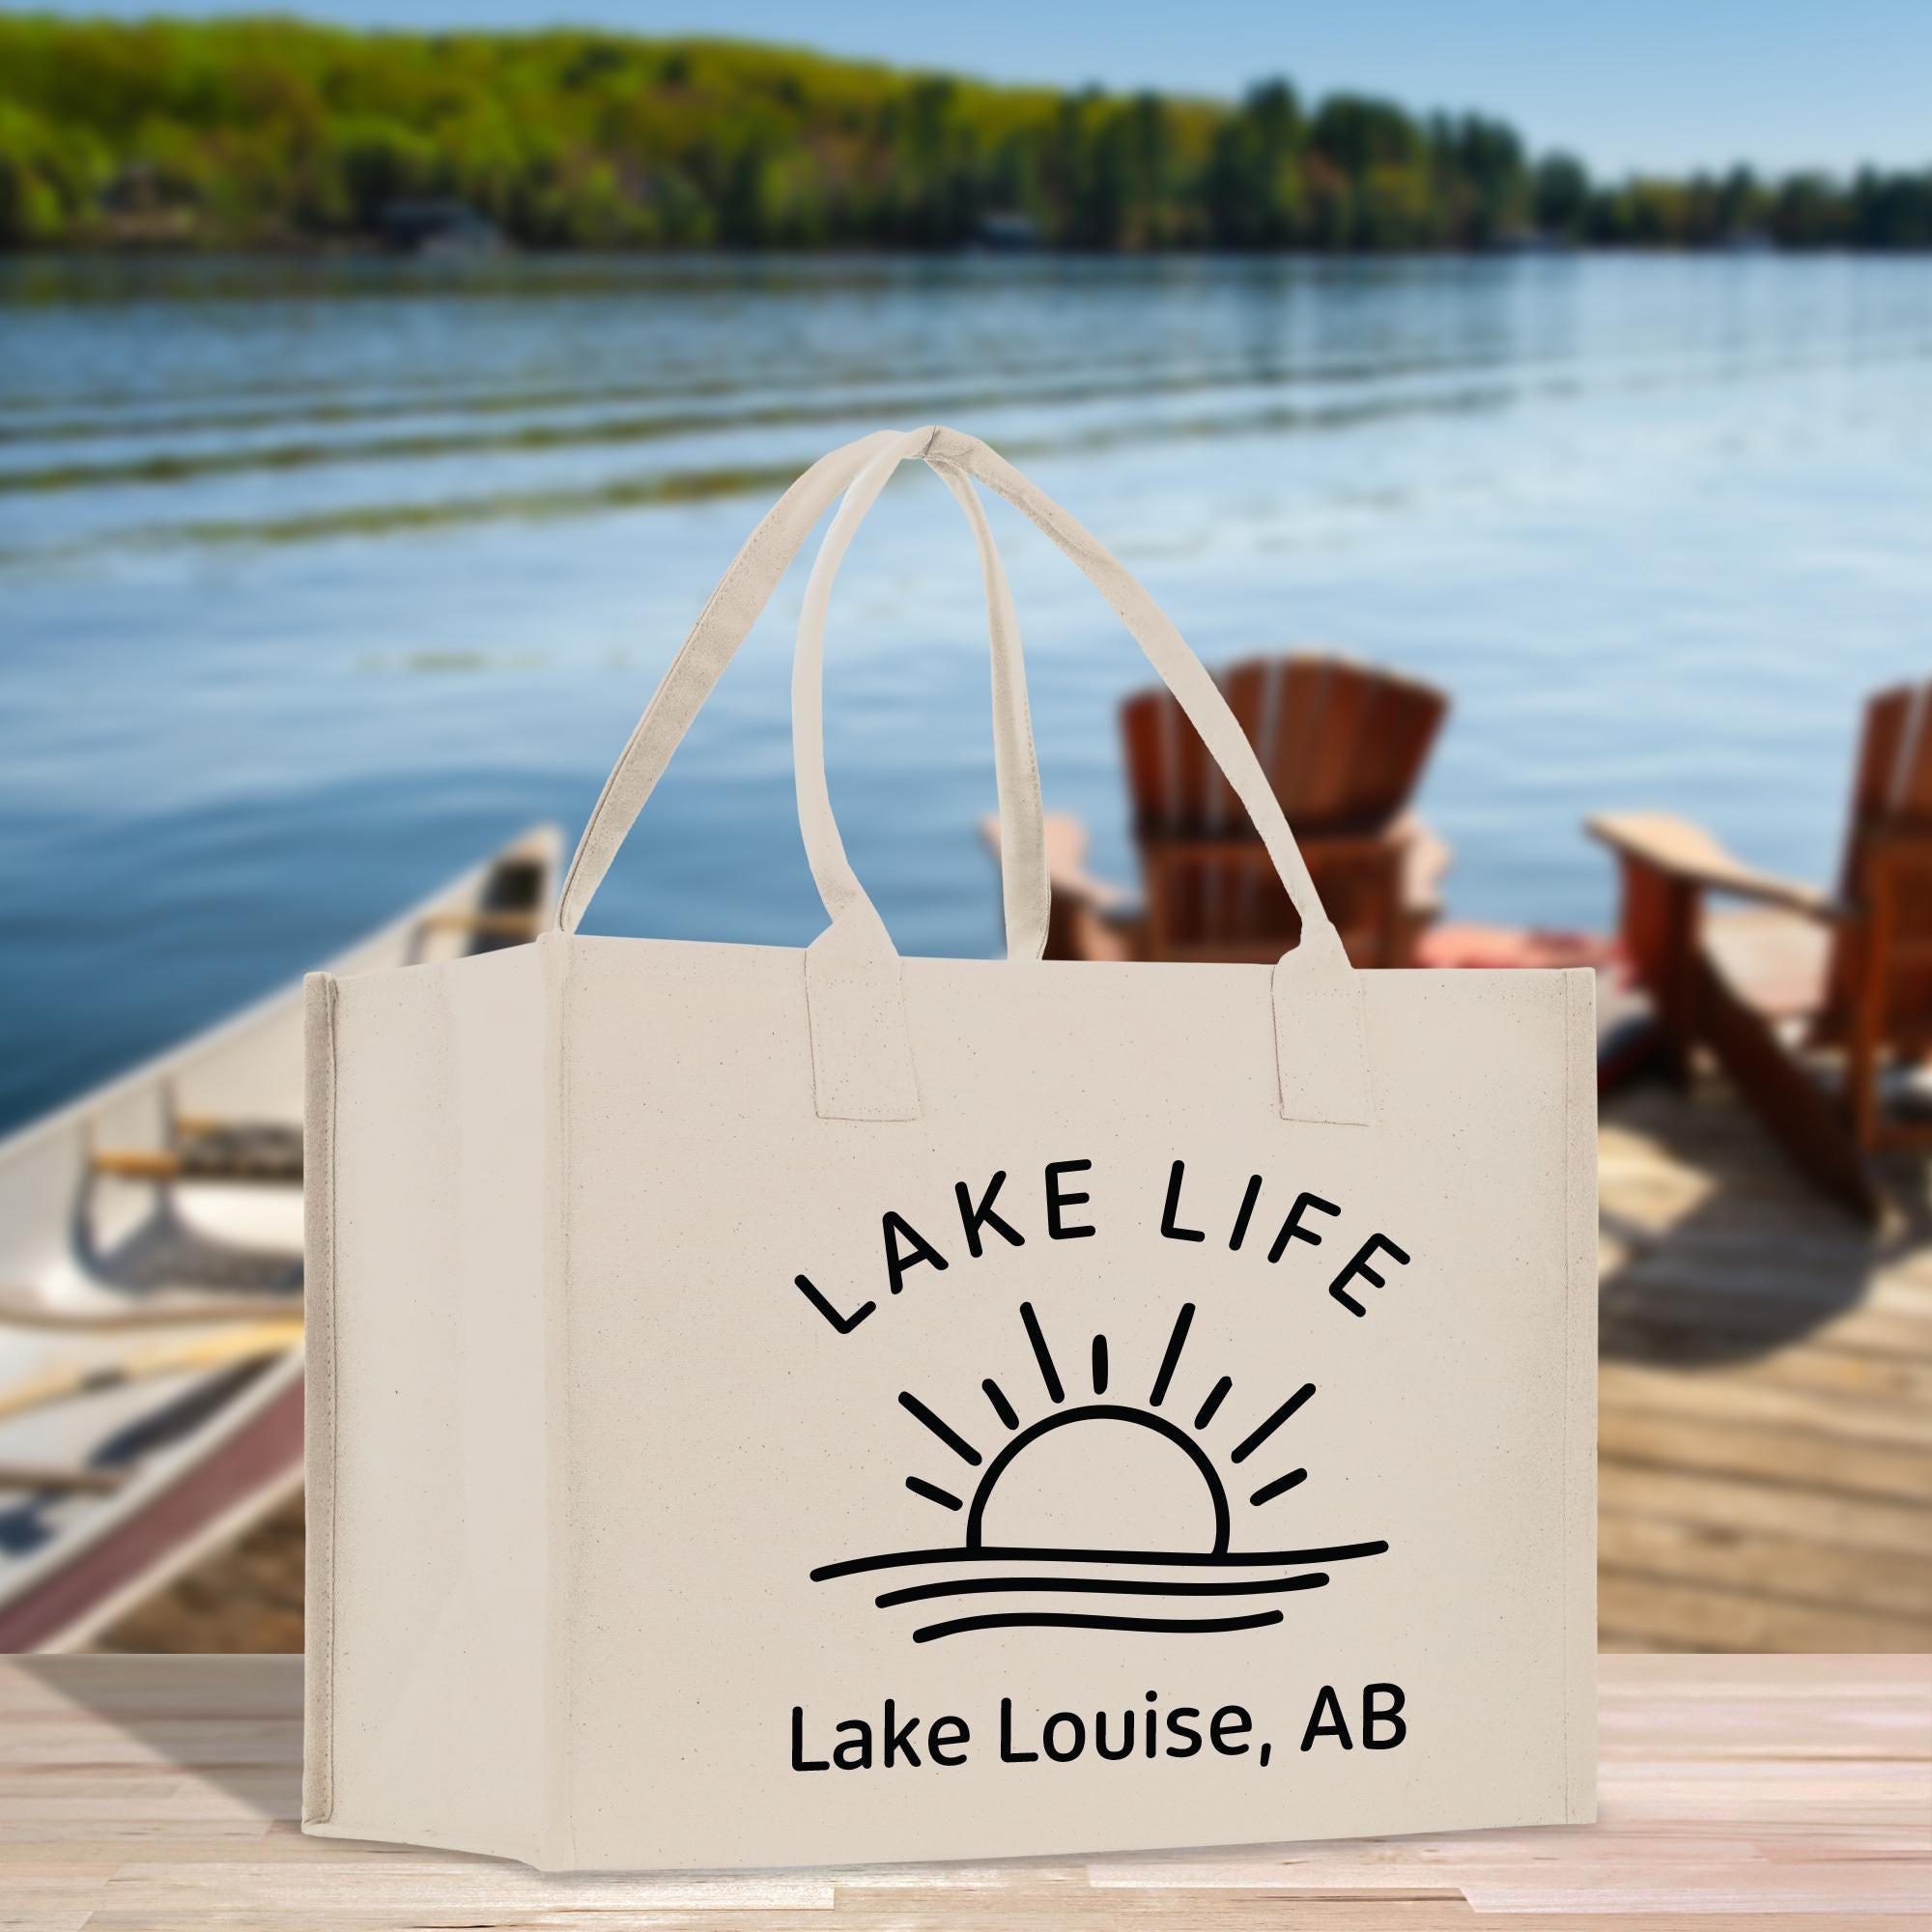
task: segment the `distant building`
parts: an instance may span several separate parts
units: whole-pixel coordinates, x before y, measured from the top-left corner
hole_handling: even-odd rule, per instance
[[[191,197],[177,185],[170,185],[156,166],[140,158],[128,161],[107,184],[100,198],[101,223],[107,239],[117,245],[169,247],[192,241],[199,212]]]
[[[991,212],[980,218],[974,239],[978,246],[1000,251],[1023,251],[1037,248],[1042,243],[1038,226],[1031,216],[1021,212]]]
[[[378,232],[384,245],[402,252],[428,254],[493,252],[504,246],[504,239],[496,225],[471,206],[453,198],[417,198],[388,202],[378,214]]]

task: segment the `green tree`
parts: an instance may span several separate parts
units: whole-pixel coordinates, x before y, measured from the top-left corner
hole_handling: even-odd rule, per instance
[[[1288,81],[1277,79],[1255,86],[1236,112],[1222,119],[1214,129],[1208,162],[1203,177],[1202,195],[1208,236],[1218,246],[1237,248],[1280,248],[1300,238],[1306,221],[1305,189],[1301,161],[1308,132],[1296,95]]]
[[[1534,173],[1532,203],[1535,226],[1545,236],[1571,241],[1580,241],[1586,232],[1591,199],[1590,180],[1584,165],[1573,156],[1554,152],[1539,160]]]
[[[1418,118],[1395,103],[1350,93],[1328,97],[1308,112],[1287,80],[1263,81],[1236,103],[1009,87],[742,43],[561,28],[521,34],[357,32],[286,18],[108,21],[0,14],[0,249],[133,242],[213,246],[300,245],[379,237],[394,202],[430,194],[467,202],[526,246],[959,247],[983,233],[988,215],[1025,213],[1047,244],[1084,249],[1488,247],[1526,228],[1607,245],[1707,245],[1759,234],[1787,246],[1932,247],[1932,174],[1864,169],[1850,185],[1816,175],[1762,184],[1746,172],[1593,186],[1577,161],[1556,153],[1532,163],[1515,130],[1480,114]]]

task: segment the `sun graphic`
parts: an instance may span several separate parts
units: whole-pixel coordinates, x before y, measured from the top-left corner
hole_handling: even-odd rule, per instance
[[[1216,1600],[1241,1599],[1321,1588],[1329,1575],[1316,1566],[1384,1553],[1381,1540],[1314,1548],[1236,1549],[1230,1487],[1207,1443],[1234,1385],[1222,1374],[1194,1406],[1180,1399],[1170,1411],[1195,1305],[1182,1305],[1144,1400],[1122,1401],[1115,1388],[1107,1336],[1095,1334],[1087,1352],[1092,1400],[1069,1393],[1032,1303],[1018,1311],[1049,1406],[1029,1423],[997,1380],[987,1378],[979,1385],[1005,1435],[990,1453],[910,1391],[900,1391],[898,1405],[975,1475],[949,1488],[914,1473],[905,1478],[906,1489],[965,1520],[960,1545],[894,1551],[823,1565],[811,1572],[814,1582],[878,1571],[932,1566],[933,1578],[885,1591],[873,1600],[882,1608],[956,1597],[1166,1599],[1155,1616],[1145,1602],[1106,1611],[1026,1606],[968,1614],[914,1630],[919,1643],[974,1631],[1038,1627],[1216,1634],[1283,1622],[1279,1606],[1229,1613]],[[1233,1481],[1249,1509],[1265,1509],[1308,1479],[1277,1447],[1254,1473],[1243,1469],[1317,1395],[1314,1383],[1302,1383],[1280,1400],[1225,1453],[1229,1466],[1252,1480],[1262,1466],[1278,1469],[1249,1492],[1246,1481]],[[989,1565],[1079,1566],[1076,1574],[977,1574]]]

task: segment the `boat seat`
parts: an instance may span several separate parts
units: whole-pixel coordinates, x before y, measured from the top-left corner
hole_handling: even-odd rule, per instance
[[[302,1176],[301,1129],[298,1126],[279,1122],[231,1122],[199,1117],[179,1117],[171,1122],[168,1145],[156,1149],[99,1150],[90,1157],[96,1175],[127,1179],[214,1181],[300,1186]]]
[[[541,927],[541,916],[535,908],[475,911],[438,911],[425,914],[419,922],[419,929],[425,932],[461,932],[481,936],[526,941],[535,939]]]

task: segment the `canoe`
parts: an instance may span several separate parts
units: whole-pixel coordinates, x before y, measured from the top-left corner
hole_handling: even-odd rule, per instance
[[[301,993],[294,985],[0,1143],[0,1652],[75,1648],[294,1492],[301,1482]],[[453,957],[533,938],[554,902],[562,845],[556,829],[536,827],[327,964],[337,975]]]

